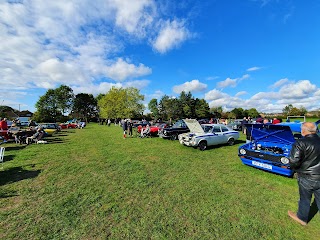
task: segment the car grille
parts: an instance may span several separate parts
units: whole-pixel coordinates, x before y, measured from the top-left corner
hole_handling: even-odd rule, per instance
[[[265,153],[262,152],[248,151],[248,149],[246,154],[248,157],[252,157],[257,158],[262,160],[266,160],[274,162],[279,162],[281,163],[281,161],[280,161],[281,157],[284,157],[282,156],[278,156],[272,155]]]

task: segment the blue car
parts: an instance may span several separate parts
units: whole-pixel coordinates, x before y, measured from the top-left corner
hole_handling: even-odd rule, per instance
[[[297,122],[291,122],[293,123],[269,124],[246,124],[247,139],[249,138],[249,142],[239,147],[238,154],[243,164],[285,176],[292,177],[294,173],[289,164],[289,156],[292,145],[298,138],[301,138],[301,123]],[[320,121],[317,121],[318,129]]]

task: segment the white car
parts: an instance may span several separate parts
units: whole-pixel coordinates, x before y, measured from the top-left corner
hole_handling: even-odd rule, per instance
[[[223,144],[233,145],[235,141],[239,138],[239,132],[232,129],[223,124],[204,124],[200,125],[198,121],[194,119],[184,119],[185,122],[190,130],[190,132],[181,134],[178,136],[179,142],[183,145],[187,146],[196,147],[203,151],[209,146]]]

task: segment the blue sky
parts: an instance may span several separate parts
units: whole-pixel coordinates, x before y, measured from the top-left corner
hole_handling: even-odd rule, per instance
[[[94,94],[105,93],[113,86],[122,87],[137,87],[145,97],[145,105],[153,98],[160,98],[165,95],[176,97],[183,91],[191,91],[193,96],[205,99],[211,107],[222,106],[226,111],[241,107],[245,109],[255,108],[261,112],[281,112],[284,107],[289,104],[309,110],[320,110],[320,1],[316,0],[305,1],[299,0],[184,0],[54,0],[0,0],[0,89],[0,105],[8,105],[17,109],[35,111],[35,102],[50,88],[55,88],[63,84],[70,86],[76,94],[81,92]]]

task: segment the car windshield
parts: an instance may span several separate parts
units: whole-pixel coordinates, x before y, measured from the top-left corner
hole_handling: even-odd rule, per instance
[[[174,128],[182,128],[186,127],[186,124],[182,121],[178,121],[171,127]]]

